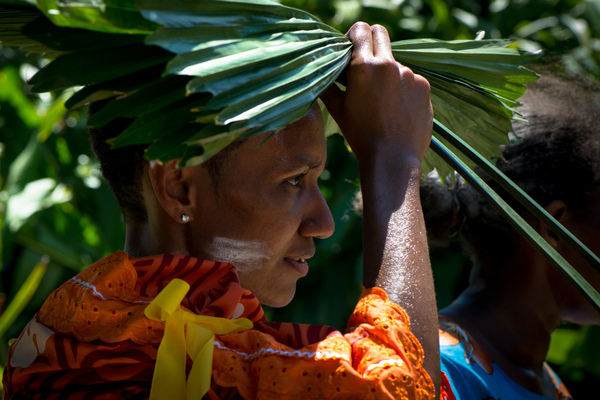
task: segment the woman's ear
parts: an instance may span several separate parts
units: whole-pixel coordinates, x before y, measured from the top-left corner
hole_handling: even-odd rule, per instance
[[[154,192],[159,203],[165,212],[175,221],[182,222],[181,216],[185,214],[191,218],[188,221],[194,216],[191,212],[192,206],[190,198],[188,195],[189,191],[188,185],[191,183],[186,180],[185,174],[182,173],[182,169],[177,167],[178,160],[173,160],[163,164],[159,163],[150,163],[148,170],[149,176]]]
[[[569,210],[565,202],[561,200],[553,200],[545,207],[546,211],[556,219],[560,223],[568,229],[567,224],[569,220]],[[561,240],[557,234],[552,231],[546,225],[539,221],[540,231],[540,235],[553,247],[557,250]]]

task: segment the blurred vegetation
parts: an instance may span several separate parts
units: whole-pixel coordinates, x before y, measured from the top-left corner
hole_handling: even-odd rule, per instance
[[[5,363],[8,340],[16,336],[53,290],[95,260],[124,247],[124,226],[115,200],[100,175],[85,132],[85,109],[67,113],[63,105],[65,93],[31,94],[25,82],[48,61],[34,55],[24,55],[14,48],[0,47],[0,221],[1,235],[0,310],[7,310],[14,298],[22,310],[7,323],[8,318],[0,318],[0,370]],[[344,32],[357,20],[385,25],[393,40],[414,38],[473,39],[480,30],[484,30],[487,38],[515,38],[522,49],[540,50],[561,60],[564,68],[600,77],[600,1],[594,0],[449,0],[283,0],[285,4],[304,9]],[[299,281],[297,296],[289,307],[266,310],[270,319],[327,324],[342,330],[359,294],[362,254],[361,219],[353,212],[353,202],[357,186],[356,160],[348,153],[340,136],[334,135],[328,140],[329,156],[328,166],[321,179],[321,186],[336,221],[336,231],[332,237],[317,243],[317,255],[311,262],[311,274]],[[565,381],[575,398],[586,398],[600,381],[600,328],[565,325],[554,334],[548,359]],[[470,261],[455,247],[431,250],[439,307],[446,306],[465,287]],[[24,286],[30,289],[31,299],[16,293]]]

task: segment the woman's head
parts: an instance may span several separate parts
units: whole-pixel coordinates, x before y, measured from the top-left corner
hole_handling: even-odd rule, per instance
[[[107,155],[99,154],[103,172],[121,205],[127,223],[129,251],[136,255],[176,252],[213,260],[233,263],[237,268],[241,285],[253,292],[262,303],[273,306],[284,306],[294,297],[296,281],[308,272],[307,260],[314,254],[314,238],[329,237],[333,231],[333,218],[318,186],[318,179],[324,168],[327,156],[322,115],[315,104],[306,116],[275,133],[266,133],[250,137],[229,147],[224,153],[199,166],[177,168],[175,162],[151,165],[143,160],[143,148],[136,158],[124,156],[125,160],[105,148]],[[180,217],[184,214],[188,216],[186,222]],[[126,167],[128,172],[119,171]],[[135,153],[138,149],[128,149]]]

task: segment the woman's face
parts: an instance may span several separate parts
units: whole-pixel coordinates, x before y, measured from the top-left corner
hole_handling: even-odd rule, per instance
[[[326,238],[332,234],[334,227],[333,218],[318,186],[318,179],[324,168],[327,154],[321,113],[318,107],[314,105],[306,116],[268,138],[268,134],[252,136],[226,156],[215,184],[207,185],[195,201],[199,206],[191,222],[192,243],[188,245],[194,255],[210,259],[233,263],[238,271],[241,285],[253,292],[262,303],[272,306],[284,306],[294,297],[297,280],[308,273],[307,260],[313,256],[315,249],[313,238]],[[201,167],[199,174],[208,174]]]

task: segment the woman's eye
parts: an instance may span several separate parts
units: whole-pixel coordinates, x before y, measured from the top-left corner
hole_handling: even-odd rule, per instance
[[[307,174],[305,173],[294,177],[287,180],[292,186],[299,186],[301,179]]]

